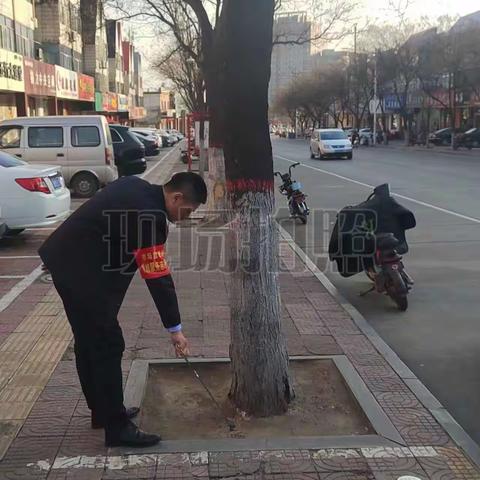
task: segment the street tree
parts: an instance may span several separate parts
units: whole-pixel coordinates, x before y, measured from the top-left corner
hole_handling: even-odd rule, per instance
[[[480,27],[473,25],[466,28],[452,27],[449,31],[434,34],[419,54],[420,58],[417,73],[418,80],[424,93],[447,112],[452,133],[452,140],[457,126],[457,110],[459,104],[468,101],[470,97],[478,95],[480,82],[480,53],[478,49],[478,40],[480,33]],[[455,146],[453,140],[451,146]]]
[[[230,397],[235,406],[251,415],[264,416],[285,413],[294,394],[288,368],[288,357],[285,339],[282,333],[278,278],[278,234],[273,216],[274,198],[273,162],[268,123],[268,91],[272,47],[274,0],[219,0],[212,3],[199,0],[141,0],[137,17],[158,21],[164,27],[169,28],[176,41],[196,62],[204,76],[210,119],[210,167],[218,159],[225,169],[225,198],[230,222],[231,308],[231,340],[232,382]],[[178,18],[189,20],[198,33],[200,44],[198,51],[193,50],[184,40]],[[133,13],[131,5],[120,5],[116,5],[131,17]]]

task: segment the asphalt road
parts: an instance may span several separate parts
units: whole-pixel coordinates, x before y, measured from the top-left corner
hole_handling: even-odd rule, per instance
[[[384,147],[365,147],[354,150],[354,160],[310,160],[308,143],[300,140],[273,140],[276,170],[285,171],[293,160],[303,164],[294,170],[294,177],[302,183],[313,211],[307,227],[292,222],[284,209],[277,212],[282,224],[341,292],[365,317],[382,337],[432,392],[471,436],[480,444],[480,191],[480,149],[468,156],[437,151],[414,151]],[[326,259],[329,235],[335,221],[335,213],[344,206],[357,204],[369,195],[371,187],[389,182],[393,192],[400,195],[397,200],[416,213],[418,228],[406,232],[411,251],[405,256],[406,268],[416,283],[409,299],[409,311],[400,313],[388,298],[373,293],[361,298],[359,293],[369,288],[369,282],[363,274],[347,279],[340,277]],[[279,196],[277,206],[285,205],[285,199]]]

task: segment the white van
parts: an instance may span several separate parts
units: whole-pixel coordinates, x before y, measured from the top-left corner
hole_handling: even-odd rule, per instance
[[[29,163],[49,164],[60,167],[66,183],[77,196],[85,198],[93,196],[98,189],[118,178],[118,172],[114,162],[114,155],[110,131],[105,117],[98,115],[80,115],[72,116],[20,117],[0,122],[0,149],[16,156]]]
[[[320,160],[327,158],[341,157],[345,157],[348,159],[352,159],[352,144],[347,135],[342,129],[318,129],[313,132],[310,143],[310,158],[314,159],[318,156]]]

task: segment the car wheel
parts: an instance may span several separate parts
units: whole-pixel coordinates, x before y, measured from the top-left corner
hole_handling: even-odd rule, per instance
[[[448,139],[443,139],[441,142],[442,145],[447,146],[451,143],[450,142]]]
[[[311,148],[310,149],[310,159],[314,159],[315,157],[315,156]]]
[[[324,158],[322,154],[320,148],[318,151],[318,158],[319,160],[323,160]]]
[[[81,198],[89,198],[93,196],[99,189],[99,183],[97,179],[93,174],[87,173],[80,173],[75,176],[72,180],[70,186],[73,191],[75,195]]]
[[[352,152],[351,154],[350,152],[347,156],[347,159],[351,160],[353,156]]]

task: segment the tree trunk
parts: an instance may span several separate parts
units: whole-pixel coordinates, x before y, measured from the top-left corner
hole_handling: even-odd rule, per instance
[[[230,207],[230,264],[232,269],[231,282],[231,339],[232,383],[229,396],[236,407],[250,415],[267,416],[284,413],[293,397],[293,392],[288,373],[288,357],[285,339],[281,331],[281,316],[278,275],[278,233],[274,217],[274,193],[273,160],[268,124],[268,85],[270,77],[274,0],[226,0],[224,4],[226,60],[225,105],[225,141],[224,148],[228,198]]]

